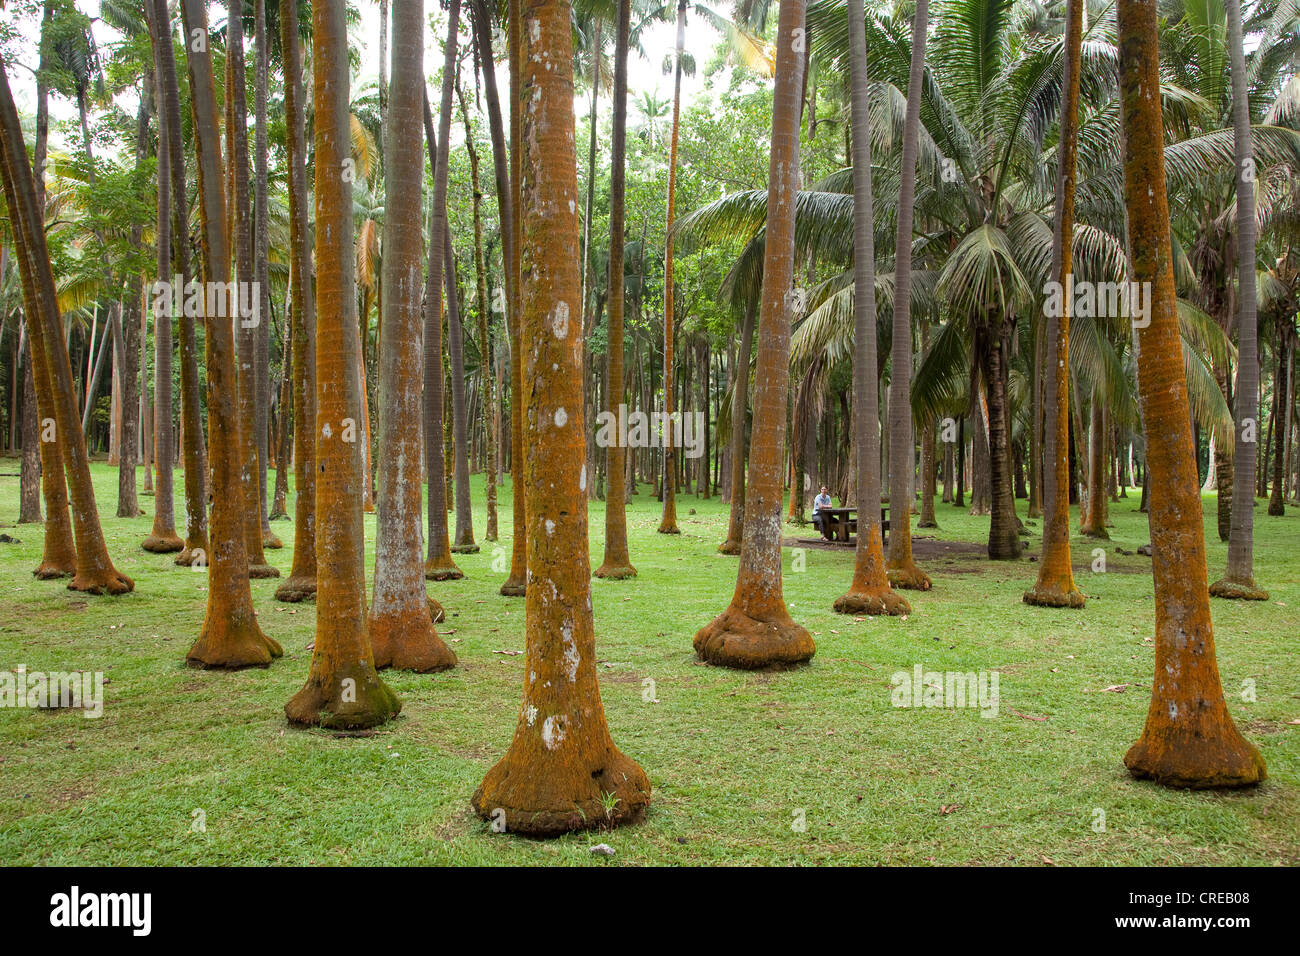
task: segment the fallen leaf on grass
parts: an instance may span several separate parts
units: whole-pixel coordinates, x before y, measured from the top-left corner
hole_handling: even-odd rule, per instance
[[[525,652],[521,650],[495,650],[491,653],[509,656],[518,656]]]
[[[945,804],[940,807],[940,811],[941,815],[949,815],[959,809],[961,805],[956,803],[952,804]]]
[[[1041,722],[1050,719],[1046,716],[1039,716],[1024,714],[1012,708],[1007,709],[1013,714],[1027,720]]]

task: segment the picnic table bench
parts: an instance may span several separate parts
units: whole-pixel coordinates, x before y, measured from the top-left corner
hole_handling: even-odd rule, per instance
[[[857,533],[856,508],[823,508],[816,514],[822,518],[820,532],[823,538],[831,542],[850,543],[852,535]],[[881,519],[882,537],[886,537],[889,529],[888,508],[881,506]]]

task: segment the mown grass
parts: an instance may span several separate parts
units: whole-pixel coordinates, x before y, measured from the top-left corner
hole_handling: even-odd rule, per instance
[[[108,675],[103,716],[0,708],[0,858],[10,864],[875,864],[1295,864],[1300,862],[1300,556],[1298,515],[1256,517],[1256,578],[1272,593],[1268,603],[1214,602],[1219,662],[1233,717],[1268,761],[1269,780],[1253,792],[1179,793],[1129,779],[1120,760],[1143,726],[1152,670],[1153,601],[1149,558],[1119,555],[1150,540],[1135,495],[1114,505],[1106,573],[1091,572],[1093,540],[1073,538],[1076,572],[1090,602],[1082,612],[1030,608],[1019,601],[1037,566],[957,556],[929,564],[935,590],[909,596],[914,612],[906,618],[853,620],[829,609],[850,578],[852,552],[808,549],[799,574],[787,549],[786,595],[795,617],[815,633],[819,651],[810,666],[781,673],[738,673],[697,664],[690,640],[731,599],[737,559],[715,553],[726,527],[724,504],[682,497],[679,537],[657,535],[659,507],[644,490],[630,502],[629,527],[637,580],[593,583],[603,702],[615,741],[650,773],[655,799],[645,821],[633,827],[542,842],[493,833],[469,811],[468,796],[509,743],[519,706],[524,658],[496,652],[523,650],[523,602],[497,595],[510,542],[510,488],[500,495],[502,541],[457,559],[467,578],[429,587],[450,613],[442,631],[461,658],[457,669],[434,676],[385,673],[404,703],[400,718],[370,738],[288,728],[281,708],[306,677],[316,608],[275,603],[273,580],[251,583],[264,628],[285,646],[285,657],[266,670],[204,673],[183,665],[203,615],[206,578],[138,549],[151,519],[103,519],[114,560],[137,581],[134,594],[118,598],[87,597],[30,577],[42,549],[39,525],[5,529],[22,543],[0,545],[0,668],[103,670]],[[917,665],[936,671],[1000,671],[1001,710],[994,720],[978,711],[891,707],[891,673]],[[939,538],[981,542],[988,521],[939,504]],[[101,512],[115,511],[116,471],[94,465]],[[0,517],[11,523],[17,512],[17,478],[0,478]],[[1213,498],[1207,499],[1211,574],[1221,573],[1227,551],[1212,532]],[[603,549],[603,504],[590,508],[593,565]],[[270,560],[288,571],[293,526],[275,524],[287,547]],[[474,484],[476,532],[485,526],[480,477]],[[617,848],[611,861],[587,851],[600,840]],[[1255,681],[1256,702],[1241,699],[1246,680]]]

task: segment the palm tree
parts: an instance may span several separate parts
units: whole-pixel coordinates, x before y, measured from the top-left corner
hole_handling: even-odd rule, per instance
[[[1267,601],[1269,593],[1255,584],[1253,569],[1253,519],[1257,457],[1254,447],[1257,443],[1259,403],[1258,321],[1256,295],[1256,217],[1254,161],[1252,157],[1250,104],[1248,98],[1240,0],[1225,0],[1228,25],[1228,50],[1230,62],[1235,155],[1236,227],[1238,288],[1237,299],[1238,357],[1236,391],[1236,437],[1240,450],[1233,458],[1233,494],[1226,575],[1211,585],[1210,594],[1220,597]]]
[[[755,373],[754,428],[749,465],[744,529],[737,585],[729,608],[695,634],[693,645],[702,660],[715,664],[746,669],[808,661],[816,650],[810,633],[791,619],[782,594],[781,539],[780,515],[789,377],[790,327],[793,298],[795,207],[799,173],[799,121],[805,56],[795,50],[797,30],[803,36],[805,13],[804,0],[786,0],[780,6],[767,206],[769,210],[764,248],[758,354]]]
[[[613,101],[611,156],[609,278],[606,410],[616,415],[625,395],[624,372],[624,316],[625,294],[624,271],[625,243],[627,79],[628,65],[631,0],[618,0]],[[604,562],[594,572],[597,577],[615,579],[633,578],[637,573],[630,560],[626,519],[626,485],[625,474],[627,450],[618,439],[606,447],[608,486],[606,494]]]
[[[1196,462],[1191,440],[1190,411],[1181,358],[1166,187],[1161,99],[1150,94],[1160,85],[1156,0],[1118,0],[1120,96],[1123,116],[1125,191],[1135,281],[1151,283],[1151,323],[1136,332],[1139,391],[1153,494],[1150,503],[1156,622],[1155,666],[1151,700],[1142,736],[1123,758],[1133,776],[1180,788],[1251,786],[1266,777],[1265,765],[1258,751],[1238,733],[1226,706],[1215,657]]]
[[[295,508],[294,553],[289,577],[278,586],[274,596],[280,601],[297,602],[317,593],[316,537],[315,396],[315,304],[311,268],[305,160],[306,156],[304,96],[299,35],[298,0],[280,0],[281,55],[285,79],[286,151],[288,166],[288,187],[291,315]]]
[[[169,295],[164,301],[154,298],[155,375],[154,394],[154,442],[157,465],[154,519],[150,535],[142,542],[142,549],[155,553],[183,552],[186,543],[176,533],[174,516],[172,402],[172,317],[169,305],[173,298]],[[170,21],[160,24],[153,0],[146,0],[145,8],[154,55],[155,96],[161,106],[157,110],[158,143],[157,152],[158,176],[156,245],[158,281],[168,282],[172,273],[171,202],[172,179],[168,165],[172,162],[170,138],[180,133],[170,128],[168,112],[162,105],[165,96],[162,60],[162,46],[171,47]],[[187,243],[189,236],[182,236],[178,242]]]
[[[426,92],[423,110],[426,137],[433,170],[433,185],[429,230],[428,268],[425,295],[424,416],[426,466],[428,482],[428,557],[425,567],[426,578],[433,580],[459,579],[464,576],[451,557],[447,518],[443,425],[442,309],[444,278],[452,295],[455,276],[446,270],[448,230],[446,204],[448,173],[448,156],[455,71],[457,63],[457,43],[459,0],[451,0],[444,63],[438,130],[435,135]]]
[[[422,405],[419,386],[423,368],[423,335],[421,310],[423,241],[420,204],[405,200],[420,193],[423,170],[422,118],[423,108],[423,2],[398,3],[393,9],[392,84],[388,97],[385,154],[385,210],[382,271],[383,297],[379,351],[379,460],[377,495],[377,532],[373,599],[367,623],[376,666],[423,672],[443,670],[455,665],[456,657],[437,634],[427,597],[420,542],[421,496]]]
[[[68,589],[94,594],[120,594],[133,590],[133,580],[117,571],[109,557],[97,511],[85,440],[77,412],[72,372],[57,306],[57,296],[42,222],[39,214],[34,179],[3,62],[0,60],[0,148],[6,201],[14,228],[15,247],[23,280],[33,352],[42,350],[46,369],[36,369],[37,388],[47,387],[46,408],[53,409],[53,426],[62,438],[59,442],[68,486],[76,548],[76,571]]]
[[[517,38],[513,31],[516,18],[512,18],[508,28],[511,102],[511,139],[508,145],[505,137],[497,87],[491,40],[491,20],[486,0],[473,0],[472,20],[488,113],[501,239],[505,293],[507,336],[510,352],[511,397],[510,401],[512,510],[512,547],[510,571],[499,592],[507,596],[525,595],[527,553],[525,531],[525,497],[523,490],[522,422],[520,418],[522,365],[518,340],[518,236],[514,211],[518,179],[516,135],[519,121],[516,58]]]
[[[351,174],[348,48],[345,0],[316,0],[312,5],[313,58],[317,292],[320,304],[316,342],[316,431],[318,479],[316,487],[318,570],[316,639],[307,683],[284,707],[290,723],[361,729],[383,723],[400,712],[400,701],[377,674],[367,630],[362,502],[359,494],[364,464],[358,441],[348,439],[348,422],[357,431],[363,399],[356,357],[360,349],[355,289]]]
[[[527,343],[528,407],[527,459],[529,473],[549,476],[528,486],[530,588],[526,608],[527,682],[511,748],[488,773],[471,799],[480,817],[502,823],[507,831],[543,836],[637,820],[650,800],[650,782],[642,769],[614,746],[605,720],[597,678],[587,534],[586,474],[580,324],[557,319],[557,304],[575,302],[580,293],[576,203],[577,190],[569,2],[565,0],[525,0],[514,10],[529,23],[520,52],[521,82],[535,94],[529,105],[530,130],[521,159],[530,184],[518,209],[524,222],[523,274],[529,276],[520,339]]]
[[[1085,597],[1074,584],[1070,553],[1069,476],[1068,446],[1069,440],[1069,337],[1071,298],[1063,295],[1060,315],[1052,309],[1047,317],[1045,339],[1052,360],[1045,362],[1043,412],[1046,427],[1043,450],[1043,546],[1036,585],[1022,596],[1027,604],[1056,607],[1084,607]],[[1069,0],[1065,41],[1065,94],[1062,101],[1058,155],[1056,221],[1053,239],[1053,272],[1063,289],[1072,283],[1074,220],[1074,197],[1077,159],[1083,0]]]
[[[880,502],[880,439],[877,379],[874,227],[872,201],[869,85],[864,17],[861,0],[847,0],[850,70],[851,132],[854,204],[854,311],[855,322],[853,375],[858,527],[854,575],[848,592],[835,599],[834,609],[841,614],[909,614],[911,605],[891,588],[884,559]]]
[[[238,351],[237,398],[239,408],[242,474],[240,489],[244,511],[245,534],[250,576],[254,578],[280,577],[280,571],[265,560],[262,532],[262,495],[259,489],[258,411],[259,395],[257,388],[257,327],[268,320],[261,310],[260,298],[251,314],[244,311],[244,306],[252,297],[240,290],[234,297],[238,315],[237,347]],[[241,290],[257,289],[249,190],[249,161],[247,135],[246,75],[243,43],[242,0],[229,0],[227,24],[227,97],[226,109],[228,158],[232,169],[230,192],[233,208],[234,254],[236,287]]]
[[[256,57],[255,70],[254,214],[254,257],[257,286],[259,322],[254,330],[254,376],[256,401],[255,436],[258,455],[257,485],[258,489],[260,529],[264,548],[279,549],[283,543],[271,528],[268,515],[267,474],[270,450],[269,417],[272,403],[270,373],[270,287],[269,262],[267,103],[270,57],[266,25],[266,0],[254,0]]]
[[[683,51],[684,51],[687,0],[678,0],[676,43],[674,59],[674,88],[670,140],[667,197],[664,288],[664,429],[663,433],[664,469],[662,488],[663,511],[658,533],[678,534],[675,505],[676,461],[673,445],[673,430],[674,322],[673,302],[674,282],[674,239],[672,232],[675,216],[676,189]]]
[[[191,666],[231,669],[266,665],[284,652],[278,643],[262,633],[253,608],[246,546],[244,500],[240,489],[243,446],[237,405],[234,336],[230,315],[206,315],[208,295],[204,295],[209,441],[212,471],[211,552],[208,563],[208,598],[204,624],[186,659]],[[225,178],[221,160],[218,112],[211,56],[207,44],[190,43],[186,47],[199,191],[202,250],[200,277],[205,289],[228,283],[230,246],[226,226]],[[205,0],[181,0],[185,36],[209,36]]]
[[[207,505],[208,465],[203,436],[195,318],[186,309],[180,320],[180,366],[181,413],[186,515],[185,545],[175,559],[176,565],[189,566],[207,563],[209,550]],[[189,215],[185,181],[185,153],[181,135],[168,135],[166,172],[170,180],[169,201],[172,214],[172,273],[179,276],[187,289],[193,277],[189,251]],[[151,5],[158,42],[156,48],[160,112],[168,130],[182,130],[178,79],[172,41],[172,28],[166,0],[145,0]],[[164,371],[158,367],[155,374],[161,379]]]
[[[912,358],[912,336],[910,319],[913,206],[925,53],[928,24],[928,0],[918,0],[913,17],[910,64],[906,112],[902,135],[901,168],[895,251],[895,271],[889,406],[890,468],[889,483],[891,524],[887,567],[890,583],[897,588],[927,590],[931,588],[931,580],[913,561],[910,529],[914,452],[910,395]],[[1005,494],[1011,494],[1009,480],[1005,485]],[[991,532],[990,557],[994,556]]]

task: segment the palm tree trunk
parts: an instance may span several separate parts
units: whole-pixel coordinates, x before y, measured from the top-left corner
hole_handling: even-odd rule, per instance
[[[1265,777],[1264,762],[1256,749],[1239,735],[1227,709],[1216,663],[1207,579],[1206,553],[1173,276],[1160,97],[1151,94],[1159,85],[1157,0],[1118,0],[1120,86],[1124,136],[1125,199],[1128,212],[1134,280],[1150,284],[1151,322],[1136,332],[1139,394],[1153,494],[1150,511],[1155,598],[1155,665],[1150,705],[1141,737],[1123,760],[1132,775],[1178,789],[1253,785]]]
[[[498,447],[494,439],[492,425],[493,403],[493,385],[489,330],[489,305],[483,240],[482,201],[478,151],[474,144],[473,131],[463,90],[458,82],[457,91],[466,133],[466,149],[470,160],[478,327],[478,348],[480,356],[479,381],[483,423],[486,520],[485,541],[495,542],[498,538],[497,492],[496,485]]]
[[[702,660],[719,665],[747,669],[808,661],[816,650],[811,634],[791,619],[782,594],[781,507],[789,376],[789,343],[793,301],[795,205],[799,183],[799,125],[804,57],[795,48],[795,35],[804,36],[805,0],[783,0],[779,11],[765,248],[754,406],[754,428],[749,466],[745,520],[737,583],[730,607],[697,633],[692,644]]]
[[[834,601],[834,611],[849,614],[896,615],[910,613],[910,604],[891,587],[885,565],[880,503],[880,440],[877,365],[877,325],[875,291],[874,222],[870,144],[870,84],[862,0],[847,0],[849,42],[851,137],[854,207],[854,317],[853,414],[858,531],[853,577],[849,590]]]
[[[1256,293],[1256,216],[1250,118],[1240,0],[1226,0],[1236,167],[1236,226],[1238,287],[1237,300],[1238,359],[1236,389],[1236,452],[1233,457],[1233,490],[1226,574],[1209,588],[1212,596],[1267,601],[1268,593],[1256,585],[1253,572],[1253,518],[1259,423],[1259,384],[1258,327]]]
[[[745,439],[749,384],[749,368],[758,304],[752,300],[746,303],[735,373],[735,383],[732,390],[731,433],[729,454],[731,474],[731,496],[727,538],[717,549],[723,554],[740,554],[742,540],[746,492],[745,485]]]
[[[76,550],[76,573],[68,589],[95,594],[120,594],[134,589],[131,579],[117,571],[109,558],[96,507],[84,435],[78,419],[71,364],[64,341],[62,323],[57,306],[57,296],[31,169],[4,66],[0,61],[0,134],[5,192],[24,289],[33,349],[44,353],[46,374],[37,369],[36,388],[45,388],[52,417],[41,416],[43,429],[51,423],[58,435],[68,489]]]
[[[1287,440],[1290,430],[1290,404],[1288,397],[1292,386],[1289,369],[1289,359],[1293,347],[1290,341],[1289,330],[1279,324],[1279,354],[1274,384],[1275,404],[1275,429],[1272,486],[1268,510],[1269,516],[1283,516],[1285,512],[1285,488]]]
[[[493,152],[494,172],[501,237],[505,310],[511,370],[511,430],[510,445],[513,520],[511,566],[508,578],[501,588],[502,595],[522,596],[525,590],[527,553],[524,530],[525,526],[522,457],[519,453],[521,423],[518,416],[520,390],[518,353],[517,238],[514,211],[514,186],[519,170],[510,168],[515,162],[514,138],[517,127],[517,103],[514,26],[510,26],[510,68],[512,133],[511,146],[507,149],[496,81],[494,58],[491,43],[491,21],[486,0],[472,0],[473,28],[483,82]],[[499,390],[497,408],[504,399],[503,390]],[[512,4],[511,25],[517,12]],[[497,446],[504,450],[504,435]]]
[[[469,482],[467,401],[464,368],[464,331],[460,316],[458,283],[449,224],[444,223],[446,232],[443,252],[447,290],[448,347],[451,375],[452,421],[454,464],[454,491],[456,522],[455,539],[451,550],[455,553],[477,553],[479,548],[474,539]]]
[[[141,332],[143,277],[141,272],[136,271],[128,274],[124,301],[120,313],[117,341],[119,346],[115,353],[115,368],[118,373],[121,403],[120,428],[118,442],[120,454],[117,517],[135,518],[142,514],[138,504],[136,474],[139,454]],[[148,146],[149,112],[155,101],[153,75],[147,72],[137,115],[135,159],[137,168],[144,163]],[[128,241],[134,253],[142,252],[143,229],[137,225],[130,229]],[[174,525],[169,484],[165,501],[170,522]],[[167,247],[163,244],[163,257],[165,261]],[[155,505],[155,521],[158,513],[157,499]],[[160,276],[166,272],[166,261]],[[167,409],[170,424],[170,403]]]
[[[451,0],[439,116],[439,129],[435,135],[426,91],[423,107],[423,118],[429,153],[434,171],[429,230],[428,270],[425,292],[424,416],[425,454],[429,490],[428,509],[428,557],[425,567],[426,578],[433,580],[450,580],[464,577],[451,556],[447,522],[447,494],[444,452],[444,402],[442,348],[442,298],[446,265],[447,223],[446,201],[448,174],[448,155],[453,87],[457,61],[457,34],[460,0]]]
[[[261,631],[252,605],[241,486],[242,444],[236,394],[235,345],[230,311],[217,303],[216,316],[207,312],[214,295],[203,294],[208,395],[208,420],[212,470],[211,555],[195,552],[194,567],[209,566],[207,611],[200,635],[186,657],[191,666],[234,669],[250,666],[265,666],[283,653],[281,646]],[[187,58],[198,176],[202,246],[201,288],[214,289],[229,282],[229,238],[226,229],[226,193],[220,150],[219,124],[211,57],[206,45],[187,44]],[[185,36],[209,36],[204,0],[181,0]]]
[[[625,284],[624,277],[625,240],[627,88],[631,0],[618,0],[612,115],[608,305],[609,313],[607,355],[606,411],[617,418],[625,400],[624,339]],[[606,446],[608,487],[606,495],[604,560],[594,573],[597,577],[615,579],[633,578],[637,571],[631,564],[627,537],[625,464],[628,452],[620,436]]]
[[[208,560],[208,464],[202,428],[197,339],[194,317],[187,308],[180,317],[180,373],[182,434],[186,512],[185,545],[174,560],[177,565],[194,566],[206,565]],[[184,148],[178,134],[167,138],[167,174],[170,180],[169,203],[171,208],[172,280],[179,276],[183,287],[188,290],[193,277],[189,255],[189,219],[185,186]],[[160,41],[157,46],[160,103],[168,130],[181,130],[179,86],[171,37],[171,22],[166,0],[149,0],[154,12],[154,20]]]
[[[1043,407],[1044,431],[1041,464],[1043,499],[1043,541],[1036,584],[1022,596],[1026,603],[1041,606],[1082,608],[1086,599],[1074,583],[1070,551],[1069,478],[1068,446],[1069,442],[1069,337],[1072,278],[1074,203],[1077,162],[1083,0],[1071,0],[1068,6],[1063,70],[1067,78],[1060,122],[1057,186],[1057,210],[1052,249],[1053,278],[1063,288],[1061,313],[1049,309],[1043,339]]]
[[[676,183],[681,91],[682,61],[685,36],[685,23],[687,0],[678,0],[673,109],[669,156],[665,245],[664,300],[664,427],[663,432],[664,452],[663,513],[657,532],[667,534],[680,534],[676,519],[675,500],[676,466],[672,426],[674,367],[674,239],[672,232],[675,216]]]
[[[887,568],[891,584],[896,588],[930,590],[930,578],[913,561],[910,529],[911,493],[914,448],[910,394],[912,359],[912,339],[910,315],[911,248],[921,89],[928,22],[928,0],[917,0],[913,23],[908,93],[901,153],[901,169],[895,264],[895,288],[892,331],[892,366],[889,401],[890,461],[889,470],[890,530]]]
[[[424,366],[421,302],[422,230],[420,203],[406,200],[419,195],[423,177],[423,1],[396,3],[393,11],[392,82],[385,149],[385,214],[383,241],[382,280],[385,290],[380,324],[378,400],[380,409],[378,442],[377,525],[373,597],[368,624],[375,666],[425,672],[445,670],[456,664],[456,657],[437,634],[426,589],[420,541],[421,501],[422,402],[419,388]]]
[[[226,132],[229,157],[232,170],[229,186],[233,207],[231,215],[234,237],[235,285],[234,299],[237,316],[237,397],[240,426],[241,496],[250,576],[254,578],[280,577],[280,571],[267,563],[263,550],[262,519],[262,496],[259,490],[258,407],[260,399],[257,377],[258,329],[264,321],[258,289],[249,194],[249,158],[246,121],[247,112],[244,46],[242,28],[242,0],[230,0],[228,17],[227,102],[228,128]]]
[[[522,79],[531,96],[523,162],[530,182],[519,211],[526,225],[521,256],[529,281],[520,339],[527,344],[528,408],[527,472],[548,478],[528,484],[529,572],[534,581],[526,605],[527,681],[512,744],[503,759],[489,771],[471,799],[476,813],[509,831],[541,836],[635,821],[650,801],[650,783],[644,771],[613,744],[604,716],[597,679],[587,535],[588,531],[580,321],[558,322],[557,304],[575,303],[580,292],[577,214],[569,202],[576,195],[570,7],[567,0],[523,0],[520,12],[529,25],[521,51]]]
[[[269,415],[272,404],[270,373],[270,290],[269,264],[267,100],[269,64],[269,48],[266,31],[265,0],[255,0],[255,133],[254,156],[254,258],[257,287],[259,321],[254,331],[255,415],[255,432],[258,461],[257,481],[260,528],[264,548],[278,549],[283,546],[281,540],[270,527],[268,511],[267,476],[270,453]]]
[[[320,304],[316,336],[317,483],[316,487],[318,568],[316,635],[309,674],[303,688],[284,706],[287,719],[295,724],[358,729],[384,723],[400,712],[401,703],[377,674],[367,629],[364,556],[365,544],[361,491],[364,465],[360,442],[348,438],[347,420],[359,434],[363,395],[356,358],[360,349],[356,299],[351,176],[344,173],[350,154],[349,71],[345,0],[314,0],[312,7],[313,58],[317,292]],[[411,4],[422,18],[421,4]]]
[[[315,361],[316,317],[309,237],[308,197],[306,171],[305,110],[301,50],[298,29],[298,0],[280,0],[281,55],[285,82],[286,151],[288,166],[288,199],[290,256],[292,361],[295,516],[293,561],[289,576],[276,588],[275,599],[295,603],[313,595],[317,589],[316,528],[316,366]]]

